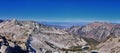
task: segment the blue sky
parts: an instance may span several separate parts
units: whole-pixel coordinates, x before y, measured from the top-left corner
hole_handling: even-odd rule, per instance
[[[57,22],[89,22],[100,21],[111,22],[120,23],[120,1],[118,0],[0,0],[0,19],[10,19],[14,18],[22,20],[31,20],[40,21]]]

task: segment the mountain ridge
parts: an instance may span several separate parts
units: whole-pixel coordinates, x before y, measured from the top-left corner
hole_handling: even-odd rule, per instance
[[[120,24],[115,24],[103,22],[102,23],[100,22],[96,22],[92,23],[82,26],[74,26],[70,28],[60,29],[56,27],[44,25],[34,21],[21,21],[14,19],[12,20],[8,20],[0,23],[0,37],[1,37],[0,39],[2,44],[1,45],[1,49],[0,49],[2,53],[8,52],[10,53],[11,50],[12,50],[17,47],[19,50],[24,51],[21,53],[27,53],[25,52],[31,53],[29,52],[36,53],[44,53],[49,52],[53,53],[56,52],[60,53],[64,53],[68,52],[69,53],[74,53],[71,51],[80,52],[86,52],[83,47],[86,46],[84,47],[90,48],[86,51],[89,52],[94,49],[98,47],[97,46],[101,45],[103,42],[103,41],[105,42],[110,39],[108,37],[110,36],[116,38],[120,36],[119,34],[120,30]],[[18,51],[16,50],[12,52],[11,53],[12,53],[16,51]],[[18,52],[16,53],[20,53],[22,52]],[[107,47],[106,50],[108,49]],[[12,49],[10,49],[11,47]],[[101,52],[101,49],[100,50]]]
[[[109,35],[112,35],[117,37],[120,36],[119,34],[120,34],[120,25],[119,24],[106,23],[106,22],[94,22],[94,23],[91,23],[84,26],[73,26],[73,27],[66,29],[66,31],[70,32],[71,33],[75,34],[75,35],[78,35],[83,37],[92,38],[99,41],[102,41],[106,39],[106,37],[108,37]],[[103,39],[101,39],[102,37]],[[101,37],[100,37],[101,36]],[[103,36],[103,37],[102,36]],[[101,40],[100,39],[101,39]]]
[[[84,40],[79,38],[80,37],[75,37],[74,35],[70,34],[69,33],[54,27],[50,27],[40,24],[37,23],[33,21],[18,21],[14,19],[15,20],[11,20],[0,23],[1,27],[0,25],[0,32],[1,36],[6,38],[6,40],[7,41],[5,42],[9,42],[5,44],[9,44],[6,46],[2,45],[1,48],[1,52],[3,53],[8,52],[5,50],[9,47],[13,47],[13,48],[17,46],[22,47],[20,48],[26,52],[30,52],[43,53],[48,51],[52,52],[56,51],[65,52],[60,50],[64,49],[62,48],[66,49],[70,49],[70,47],[75,46],[83,45],[87,44],[85,40],[84,42]],[[3,40],[2,42],[4,42],[6,41],[5,40],[1,39],[2,40]],[[5,47],[7,48],[4,48]],[[42,50],[39,50],[40,49]]]

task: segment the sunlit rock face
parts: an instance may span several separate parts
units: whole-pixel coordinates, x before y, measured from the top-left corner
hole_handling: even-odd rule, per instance
[[[38,22],[30,21],[19,21],[14,19],[12,20],[8,20],[0,23],[0,34],[1,38],[0,41],[1,45],[0,48],[1,46],[0,52],[5,53],[38,53],[53,52],[51,53],[55,52],[59,52],[63,53],[65,52],[61,50],[63,49],[71,49],[71,47],[76,46],[81,46],[87,44],[87,42],[83,39],[78,36],[78,37],[63,30],[61,30],[57,28],[53,27],[49,27],[45,25],[41,24],[36,23]]]
[[[120,53],[120,37],[115,38],[111,37],[103,43],[100,44],[96,47],[99,48],[99,52],[102,53]]]
[[[76,35],[77,35],[88,38],[92,38],[98,41],[103,41],[107,39],[107,37],[112,36],[116,37],[120,37],[120,25],[119,24],[115,24],[103,22],[93,22],[95,23],[91,23],[84,26],[74,26],[68,29],[65,30],[67,31]]]

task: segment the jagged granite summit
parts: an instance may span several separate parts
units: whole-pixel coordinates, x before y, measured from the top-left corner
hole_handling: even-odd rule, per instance
[[[15,20],[8,20],[0,23],[0,37],[1,49],[0,49],[2,53],[45,53],[49,52],[47,53],[53,52],[51,53],[55,52],[59,52],[62,53],[66,52],[63,50],[68,50],[72,48],[73,47],[85,45],[88,43],[83,39],[79,37],[75,36],[74,35],[67,32],[63,30],[61,30],[57,28],[53,27],[49,27],[42,24],[38,24],[37,22],[31,21],[20,21],[13,19]]]

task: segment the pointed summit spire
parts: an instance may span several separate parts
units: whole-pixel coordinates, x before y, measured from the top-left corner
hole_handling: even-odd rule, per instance
[[[17,20],[15,19],[11,19],[10,22],[16,24],[17,22]]]
[[[18,20],[14,19],[11,19],[12,22],[16,22]]]

